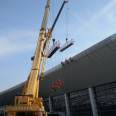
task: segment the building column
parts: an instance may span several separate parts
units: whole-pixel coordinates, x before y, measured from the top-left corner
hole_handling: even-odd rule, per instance
[[[71,116],[70,109],[69,97],[67,93],[64,94],[65,99],[65,103],[66,111],[66,116]]]
[[[90,88],[88,89],[89,93],[90,101],[92,110],[93,116],[98,116],[98,112],[97,107],[95,96],[94,89],[92,88]]]
[[[53,101],[51,96],[49,96],[49,112],[53,112]]]

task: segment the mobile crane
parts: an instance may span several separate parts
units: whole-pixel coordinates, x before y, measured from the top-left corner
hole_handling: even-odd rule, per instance
[[[14,105],[6,106],[5,111],[7,115],[8,116],[47,116],[47,112],[46,112],[44,107],[42,98],[39,96],[38,91],[39,93],[39,88],[40,78],[37,77],[41,74],[41,67],[43,62],[42,59],[44,56],[45,58],[44,53],[45,49],[47,49],[47,44],[50,39],[51,39],[54,28],[62,10],[65,4],[66,3],[69,1],[65,0],[64,1],[57,15],[51,28],[47,31],[47,25],[48,19],[50,8],[51,0],[47,0],[47,5],[46,5],[44,14],[41,27],[40,30],[39,36],[36,49],[35,52],[32,64],[32,67],[29,75],[24,87],[21,95],[15,96]]]

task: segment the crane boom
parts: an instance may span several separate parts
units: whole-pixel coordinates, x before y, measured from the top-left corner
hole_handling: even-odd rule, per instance
[[[43,50],[46,39],[46,29],[48,18],[50,8],[50,4],[51,0],[48,0],[47,3],[45,10],[45,11],[41,27],[38,40],[36,50],[35,52],[35,56],[33,62],[31,72],[29,78],[27,82],[27,88],[25,92],[26,95],[33,95],[31,96],[36,97],[36,93],[39,91],[37,91],[38,89],[36,88],[40,86],[38,84],[40,83],[36,80],[38,80],[38,76],[40,69],[41,61],[43,53]]]

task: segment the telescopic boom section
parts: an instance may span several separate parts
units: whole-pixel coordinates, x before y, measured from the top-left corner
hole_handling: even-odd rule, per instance
[[[64,1],[55,19],[51,28],[47,34],[46,35],[46,30],[48,19],[50,8],[51,0],[48,0],[47,3],[45,10],[45,11],[42,23],[40,32],[37,44],[37,46],[34,59],[32,66],[32,68],[29,78],[27,82],[27,86],[26,88],[25,95],[30,95],[34,97],[38,97],[39,85],[38,74],[39,74],[42,58],[43,53],[45,46],[46,42],[51,38],[51,35],[53,31],[57,21],[58,20],[62,10],[66,2],[67,4],[68,0],[64,0]]]
[[[34,97],[37,97],[36,93],[37,94],[39,89],[39,87],[38,89],[39,85],[38,76],[39,74],[41,63],[43,52],[44,46],[46,39],[46,28],[48,20],[49,13],[51,0],[48,0],[47,3],[45,10],[45,11],[41,27],[38,40],[35,54],[35,57],[33,61],[31,72],[29,76],[29,78],[27,82],[27,86],[26,88],[25,95],[30,95]]]
[[[45,10],[45,11],[42,23],[41,28],[42,29],[46,29],[47,24],[48,20],[49,13],[50,9],[51,0],[48,0],[47,3]]]

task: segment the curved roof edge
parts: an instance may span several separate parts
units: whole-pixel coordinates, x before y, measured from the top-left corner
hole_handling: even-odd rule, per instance
[[[12,87],[1,92],[0,91],[0,95],[1,95],[10,91],[12,91],[23,86],[25,82],[23,82],[19,84]]]

